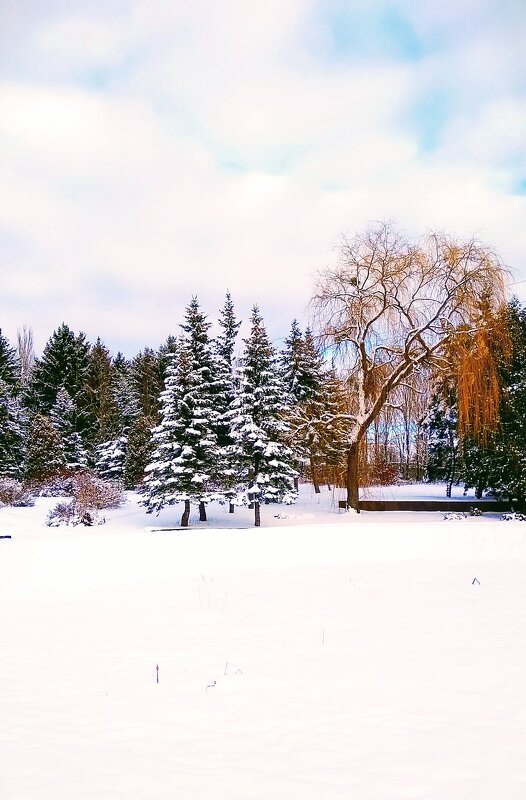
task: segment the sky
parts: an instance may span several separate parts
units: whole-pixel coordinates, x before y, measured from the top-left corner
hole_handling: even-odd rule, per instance
[[[145,346],[157,347],[171,333],[177,334],[185,307],[194,294],[214,321],[229,289],[239,316],[246,320],[256,302],[276,343],[287,334],[293,317],[308,324],[308,303],[317,271],[335,262],[338,237],[363,230],[372,220],[392,220],[411,237],[439,229],[465,239],[473,236],[494,247],[517,281],[526,280],[526,5],[523,0],[285,0],[81,0],[2,0],[0,7],[0,326],[12,342],[23,323],[33,327],[37,351],[63,321],[93,341],[99,335],[113,351],[133,355]],[[511,288],[526,303],[526,281]]]

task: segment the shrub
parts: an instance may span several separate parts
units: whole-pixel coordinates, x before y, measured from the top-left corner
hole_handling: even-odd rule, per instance
[[[117,508],[124,502],[124,496],[122,492],[116,485],[102,479],[88,471],[84,471],[74,474],[72,491],[73,497],[72,501],[59,503],[49,513],[45,523],[49,526],[58,526],[62,524],[75,526],[80,524],[88,526],[105,523],[105,518],[98,513],[101,509]]]
[[[27,486],[11,478],[5,477],[0,477],[0,505],[7,505],[17,507],[24,507],[33,506],[35,501],[33,495]]]

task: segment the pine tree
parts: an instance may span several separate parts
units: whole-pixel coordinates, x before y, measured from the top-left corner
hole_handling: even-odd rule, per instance
[[[250,337],[246,339],[239,392],[233,403],[234,416],[232,420],[231,433],[234,440],[232,455],[237,474],[238,486],[245,491],[254,507],[256,527],[260,525],[260,500],[276,502],[294,502],[296,498],[294,483],[297,474],[292,464],[294,455],[287,443],[289,431],[285,418],[287,409],[283,384],[280,380],[276,356],[268,338],[259,309],[255,306],[252,312]]]
[[[58,391],[56,400],[50,412],[49,418],[60,437],[64,466],[68,469],[77,470],[87,467],[87,454],[81,437],[75,428],[77,413],[72,400],[65,388],[61,387]]]
[[[23,475],[26,428],[26,420],[18,399],[13,393],[12,386],[8,385],[4,380],[0,379],[0,476],[7,476],[18,479]]]
[[[215,432],[216,422],[211,385],[212,381],[213,362],[208,332],[210,324],[200,309],[197,298],[193,298],[186,311],[185,321],[182,327],[184,334],[179,345],[175,366],[168,366],[165,389],[161,394],[161,423],[153,432],[154,453],[145,478],[145,504],[149,512],[158,511],[164,506],[183,501],[185,505],[181,525],[188,525],[191,501],[198,502],[201,520],[206,520],[205,503],[217,496],[217,478],[218,450]]]
[[[25,478],[31,480],[40,480],[55,474],[64,468],[65,464],[60,436],[48,417],[40,414],[35,414],[31,422],[28,433],[26,449]]]

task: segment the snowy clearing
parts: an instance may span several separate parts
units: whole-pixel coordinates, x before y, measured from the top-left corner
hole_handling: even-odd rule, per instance
[[[526,796],[524,749],[526,738],[526,523],[500,521],[497,515],[446,521],[438,513],[335,513],[332,495],[314,496],[305,486],[299,506],[262,506],[262,529],[251,528],[251,511],[237,509],[233,519],[222,506],[210,512],[210,521],[186,531],[147,531],[148,527],[178,527],[181,508],[165,509],[157,519],[138,508],[133,494],[124,508],[106,513],[108,524],[94,528],[46,528],[42,522],[57,499],[39,500],[34,508],[0,509],[0,532],[14,538],[0,541],[0,600],[2,655],[0,666],[0,794],[6,800],[206,799],[233,800],[359,799],[518,800]]]

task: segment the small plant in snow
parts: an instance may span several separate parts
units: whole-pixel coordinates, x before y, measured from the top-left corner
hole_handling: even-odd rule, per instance
[[[460,520],[464,519],[466,515],[460,512],[446,512],[444,515],[444,520]]]
[[[507,512],[502,515],[501,518],[502,521],[526,521],[526,515],[521,513],[513,512]]]
[[[479,517],[477,516],[482,516],[482,512],[479,508],[475,507],[470,507],[469,511],[469,515]]]

